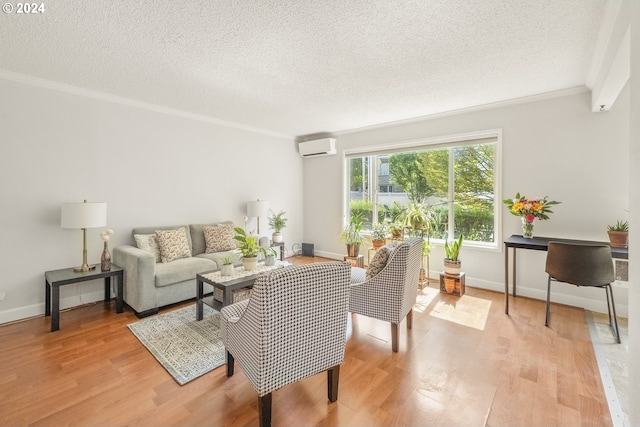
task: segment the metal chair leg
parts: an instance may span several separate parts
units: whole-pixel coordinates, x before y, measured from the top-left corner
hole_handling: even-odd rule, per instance
[[[550,288],[551,278],[549,275],[548,281],[547,292],[546,309],[545,326],[549,326],[550,314]]]
[[[618,326],[617,317],[613,295],[613,292],[610,284],[605,286],[605,290],[607,294],[607,303],[609,315],[609,324],[615,337],[618,344],[622,343],[621,342]],[[611,311],[613,311],[613,324],[611,321]],[[611,301],[611,307],[609,307],[609,301]],[[610,300],[608,299],[610,294]],[[615,323],[615,328],[614,326]]]

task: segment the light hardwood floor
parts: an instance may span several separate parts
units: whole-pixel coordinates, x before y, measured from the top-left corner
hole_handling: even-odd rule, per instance
[[[503,294],[468,287],[463,298],[440,294],[435,283],[421,291],[414,312],[412,331],[402,322],[399,353],[391,353],[389,324],[354,314],[352,336],[348,342],[341,371],[338,402],[330,403],[326,398],[326,375],[317,375],[273,392],[273,424],[279,426],[611,426],[611,421],[583,310],[554,304],[551,328],[544,327],[544,302],[520,297],[514,300],[508,317],[504,313]],[[234,377],[226,378],[224,366],[180,387],[125,326],[138,320],[127,307],[122,315],[100,302],[61,313],[61,331],[50,333],[50,318],[39,317],[0,327],[0,426],[127,426],[234,426],[257,425],[257,396],[238,364]],[[294,264],[320,260],[308,258],[289,258]]]

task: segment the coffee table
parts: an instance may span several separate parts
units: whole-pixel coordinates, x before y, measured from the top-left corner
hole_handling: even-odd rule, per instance
[[[203,316],[203,303],[219,311],[223,307],[233,303],[233,291],[239,289],[252,287],[255,280],[264,272],[290,265],[290,263],[281,261],[277,261],[274,266],[265,266],[264,263],[259,263],[257,268],[249,272],[245,271],[243,267],[236,267],[233,276],[222,276],[220,271],[211,271],[202,273],[196,275],[197,292],[196,303],[196,320],[202,320]],[[205,297],[204,292],[204,283],[222,291],[222,302],[215,299],[213,295]]]

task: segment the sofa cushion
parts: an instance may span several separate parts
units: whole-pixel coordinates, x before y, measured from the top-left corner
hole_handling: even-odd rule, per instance
[[[217,269],[220,269],[223,263],[224,258],[231,257],[233,265],[238,266],[242,265],[240,254],[233,251],[221,251],[223,252],[207,253],[199,254],[195,255],[195,257],[207,259],[212,261],[216,263]]]
[[[381,247],[377,250],[366,271],[366,280],[369,280],[374,277],[384,269],[387,264],[389,258],[392,251],[392,248],[387,245]]]
[[[132,238],[136,234],[155,234],[157,230],[170,230],[177,229],[183,227],[189,229],[189,225],[175,225],[171,226],[167,226],[145,227],[139,227],[132,229]],[[189,243],[189,247],[192,254],[198,252],[193,252],[192,248],[191,233],[187,233],[187,238]],[[135,242],[135,237],[134,240]]]
[[[193,279],[195,288],[195,280],[196,274],[205,272],[215,270],[215,265],[211,260],[195,257],[181,258],[169,263],[160,263],[156,265],[155,284],[156,287],[161,287]]]
[[[160,250],[161,259],[164,264],[181,258],[191,257],[191,252],[187,236],[188,232],[186,227],[182,227],[172,230],[156,230],[156,236]]]
[[[211,253],[223,251],[229,251],[237,248],[236,241],[234,238],[235,233],[233,224],[217,224],[213,225],[205,226],[203,230],[206,244],[206,253]]]
[[[160,250],[158,244],[155,233],[153,234],[134,234],[134,238],[136,242],[136,245],[138,248],[150,253],[155,256],[156,263],[161,262]]]
[[[210,226],[220,224],[229,224],[233,227],[233,222],[229,221],[224,221],[222,222],[202,224],[189,224],[192,253],[194,256],[198,254],[205,253],[206,249],[206,243],[204,235],[204,226]]]

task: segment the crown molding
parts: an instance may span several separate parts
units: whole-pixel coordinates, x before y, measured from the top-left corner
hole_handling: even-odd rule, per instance
[[[407,119],[373,125],[352,129],[335,132],[331,133],[336,137],[356,133],[385,128],[403,125],[429,120],[433,120],[447,117],[475,112],[540,101],[589,92],[589,88],[585,86],[579,86],[571,88],[507,100],[501,101],[448,111]]]
[[[264,135],[291,140],[294,140],[293,136],[241,124],[216,118],[159,105],[88,89],[31,76],[0,69],[0,78],[7,80],[57,91],[122,105],[193,120]]]

